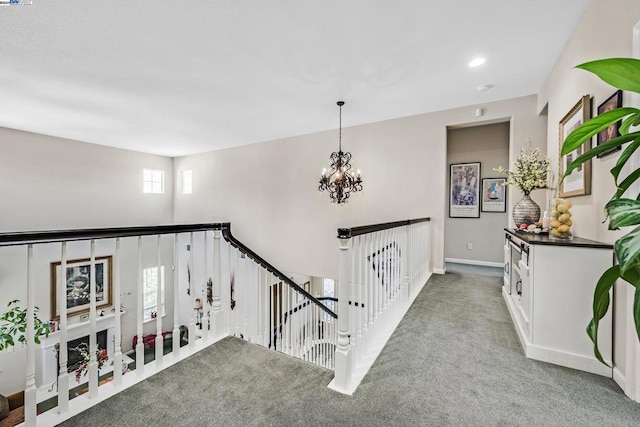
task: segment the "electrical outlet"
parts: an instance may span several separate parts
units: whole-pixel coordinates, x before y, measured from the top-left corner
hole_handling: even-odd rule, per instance
[[[469,242],[467,244],[467,250],[472,250],[473,248],[473,243]]]

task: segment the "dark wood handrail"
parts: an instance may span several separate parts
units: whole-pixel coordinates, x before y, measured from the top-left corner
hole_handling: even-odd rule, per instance
[[[14,232],[0,233],[0,246],[10,246],[17,245],[50,243],[68,241],[97,240],[111,238],[180,233],[214,230],[220,230],[224,227],[225,223],[211,223],[207,224],[186,224],[151,226],[102,228],[79,229],[44,231]]]
[[[228,222],[223,225],[222,232],[223,236],[227,241],[256,262],[261,265],[272,273],[282,281],[299,292],[312,302],[320,307],[321,309],[334,318],[337,318],[337,314],[335,313],[323,304],[284,274],[245,245],[234,237],[231,232],[230,225]]]
[[[349,238],[378,231],[394,228],[417,223],[430,221],[430,217],[424,217],[426,218],[421,218],[399,221],[376,224],[349,228],[338,228],[338,238]]]
[[[221,230],[225,240],[240,250],[256,262],[274,274],[278,278],[316,304],[331,316],[337,319],[337,314],[332,311],[277,269],[237,239],[231,234],[230,223],[210,223],[206,224],[188,224],[130,227],[99,228],[43,231],[17,232],[0,233],[0,247],[8,246],[51,243],[69,241],[98,240],[112,238],[182,233],[215,230]]]

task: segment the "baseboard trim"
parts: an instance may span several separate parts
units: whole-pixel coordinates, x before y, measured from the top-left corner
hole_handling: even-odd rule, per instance
[[[434,268],[433,271],[434,274],[439,274],[441,275],[445,274],[446,270],[446,268],[441,268],[443,269],[438,268]]]
[[[613,369],[613,379],[620,387],[623,391],[626,390],[626,378],[625,376],[620,369],[616,366],[614,366]]]
[[[482,266],[504,268],[504,263],[473,260],[463,259],[449,258],[445,258],[445,262],[473,265]]]

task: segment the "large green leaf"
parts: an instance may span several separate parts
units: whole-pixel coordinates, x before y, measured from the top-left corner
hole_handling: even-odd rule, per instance
[[[623,120],[619,129],[619,134],[624,134],[628,133],[631,126],[635,126],[639,123],[637,123],[640,118],[640,113],[636,113],[631,115]]]
[[[589,120],[574,130],[568,135],[563,143],[561,150],[561,155],[565,155],[573,151],[583,144],[584,142],[621,119],[631,114],[638,113],[640,110],[629,107],[623,107],[606,112]]]
[[[633,268],[640,268],[640,227],[637,227],[630,232],[616,241],[614,245],[615,251],[620,267],[621,275],[625,277],[625,273]]]
[[[563,173],[563,179],[571,173],[575,169],[587,161],[596,156],[612,149],[616,148],[633,139],[635,137],[631,134],[626,135],[622,135],[618,137],[612,139],[589,150],[574,160],[572,162]]]
[[[610,299],[609,292],[614,283],[620,276],[621,270],[618,264],[605,271],[599,279],[595,288],[593,302],[593,317],[586,329],[587,333],[594,345],[594,355],[600,362],[608,366],[601,354],[598,347],[598,332],[599,322],[607,312],[610,304]]]
[[[595,74],[604,81],[619,89],[640,93],[640,60],[631,58],[608,58],[589,62],[578,65],[576,68],[583,69]]]
[[[618,159],[615,167],[610,170],[617,187],[619,174],[626,163],[631,157],[636,150],[640,147],[640,133],[638,133],[632,143],[623,150]]]
[[[634,182],[640,178],[640,169],[636,169],[625,178],[621,183],[617,184],[617,190],[613,198],[620,198]]]
[[[640,201],[625,198],[624,198],[610,200],[605,207],[609,218],[609,230],[615,230],[627,226],[640,225]]]

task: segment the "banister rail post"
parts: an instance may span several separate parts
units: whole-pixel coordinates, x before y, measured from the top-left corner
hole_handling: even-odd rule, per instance
[[[35,376],[35,323],[34,319],[35,311],[35,307],[34,303],[35,297],[35,290],[33,264],[33,247],[30,243],[27,247],[27,308],[26,345],[27,349],[26,364],[25,406],[24,404],[25,418],[25,426],[35,426],[37,423],[36,419],[37,415],[37,394]]]
[[[352,375],[352,370],[350,340],[349,292],[350,262],[349,246],[351,237],[350,229],[338,229],[338,238],[340,241],[338,291],[338,321],[337,342],[335,354],[335,375],[333,384],[333,388],[344,393],[349,389]]]
[[[214,230],[214,239],[213,256],[214,264],[212,294],[212,317],[211,321],[213,332],[213,337],[215,341],[222,336],[224,332],[222,304],[221,288],[222,277],[221,268],[221,230]]]

